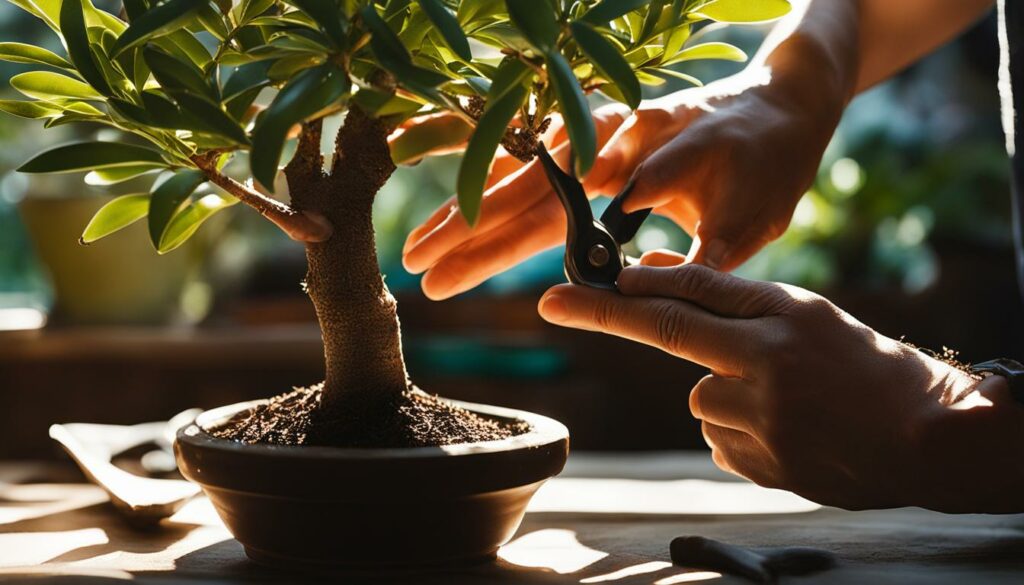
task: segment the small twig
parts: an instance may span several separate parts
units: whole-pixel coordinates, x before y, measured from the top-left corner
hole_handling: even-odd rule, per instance
[[[210,181],[255,210],[279,227],[293,240],[305,242],[320,242],[329,239],[333,230],[329,221],[321,215],[308,212],[301,212],[281,202],[266,196],[251,188],[220,172],[211,158],[197,155],[192,157],[192,162],[205,173]]]

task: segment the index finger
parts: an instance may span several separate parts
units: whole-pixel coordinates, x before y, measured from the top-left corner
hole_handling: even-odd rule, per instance
[[[716,315],[686,301],[657,297],[624,296],[616,293],[583,286],[565,284],[554,287],[545,293],[539,304],[539,311],[542,317],[555,324],[586,330],[607,333],[656,347],[671,354],[708,367],[720,375],[750,379],[750,363],[757,353],[761,336],[759,326],[755,321],[731,319]]]

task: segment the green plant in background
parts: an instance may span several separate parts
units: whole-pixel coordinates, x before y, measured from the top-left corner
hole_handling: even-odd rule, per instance
[[[41,153],[18,169],[27,173],[87,172],[91,184],[113,184],[139,177],[154,177],[149,192],[119,196],[103,207],[86,227],[81,240],[87,244],[146,217],[152,245],[162,254],[181,246],[209,217],[242,201],[306,246],[309,269],[305,285],[315,305],[325,340],[327,374],[321,398],[322,421],[339,421],[386,403],[390,408],[411,389],[403,363],[395,305],[377,267],[371,213],[374,197],[400,162],[417,160],[437,148],[469,139],[456,182],[460,209],[470,224],[476,221],[486,175],[498,146],[529,159],[552,116],[562,116],[581,174],[588,171],[596,155],[596,135],[585,95],[596,90],[635,109],[641,98],[641,84],[658,84],[666,77],[690,77],[669,67],[695,59],[744,59],[743,52],[725,43],[688,44],[693,26],[708,22],[753,22],[776,18],[790,9],[787,0],[467,0],[461,3],[445,0],[242,0],[126,0],[119,16],[97,9],[89,0],[8,0],[38,18],[63,40],[66,56],[30,44],[0,43],[0,58],[39,67],[13,77],[9,83],[29,100],[0,100],[0,111],[42,120],[47,128],[71,123],[113,127],[133,139],[68,144]],[[389,147],[387,137],[397,126],[434,113],[448,113],[462,119],[444,132],[406,132]],[[324,129],[341,122],[324,160]],[[287,189],[288,204],[271,195]]]

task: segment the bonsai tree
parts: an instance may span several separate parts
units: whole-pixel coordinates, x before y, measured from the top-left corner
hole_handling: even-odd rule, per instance
[[[185,242],[209,217],[241,202],[305,245],[309,269],[304,285],[315,306],[325,346],[326,376],[322,384],[283,395],[226,426],[223,433],[246,441],[379,447],[453,443],[509,436],[517,430],[484,420],[416,390],[405,371],[395,302],[384,282],[377,263],[371,213],[374,197],[400,163],[415,160],[442,146],[469,140],[457,180],[459,208],[469,224],[476,221],[489,167],[499,146],[528,161],[552,116],[561,116],[576,156],[577,172],[586,174],[596,155],[596,135],[586,96],[595,91],[635,108],[641,100],[641,84],[658,85],[670,76],[700,83],[670,66],[694,59],[745,59],[743,51],[721,42],[690,42],[693,28],[707,21],[746,22],[773,19],[790,9],[786,0],[125,0],[118,16],[96,8],[89,0],[8,0],[37,17],[58,36],[67,54],[19,43],[0,43],[0,58],[39,67],[9,80],[27,100],[0,100],[0,111],[41,120],[46,128],[67,124],[108,126],[124,134],[123,140],[70,143],[36,155],[18,170],[27,173],[87,172],[87,183],[109,185],[144,176],[153,179],[149,192],[118,196],[102,208],[85,228],[80,241],[85,245],[145,218],[156,253],[166,254]],[[417,119],[444,112],[459,123],[413,125]],[[388,137],[400,124],[414,126],[389,146]],[[342,120],[336,136],[324,136],[325,121]]]

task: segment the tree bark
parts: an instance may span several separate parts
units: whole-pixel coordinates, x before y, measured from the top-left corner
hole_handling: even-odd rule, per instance
[[[410,385],[404,362],[395,300],[385,284],[378,265],[372,219],[372,207],[376,194],[395,170],[387,143],[388,127],[353,107],[347,115],[338,136],[330,173],[324,171],[320,148],[321,126],[318,121],[304,127],[295,156],[285,169],[293,206],[300,211],[312,211],[325,217],[333,225],[333,235],[326,241],[306,244],[308,266],[305,287],[314,304],[321,328],[325,351],[326,371],[318,418],[326,427],[339,427],[357,417],[363,419],[393,404]]]

